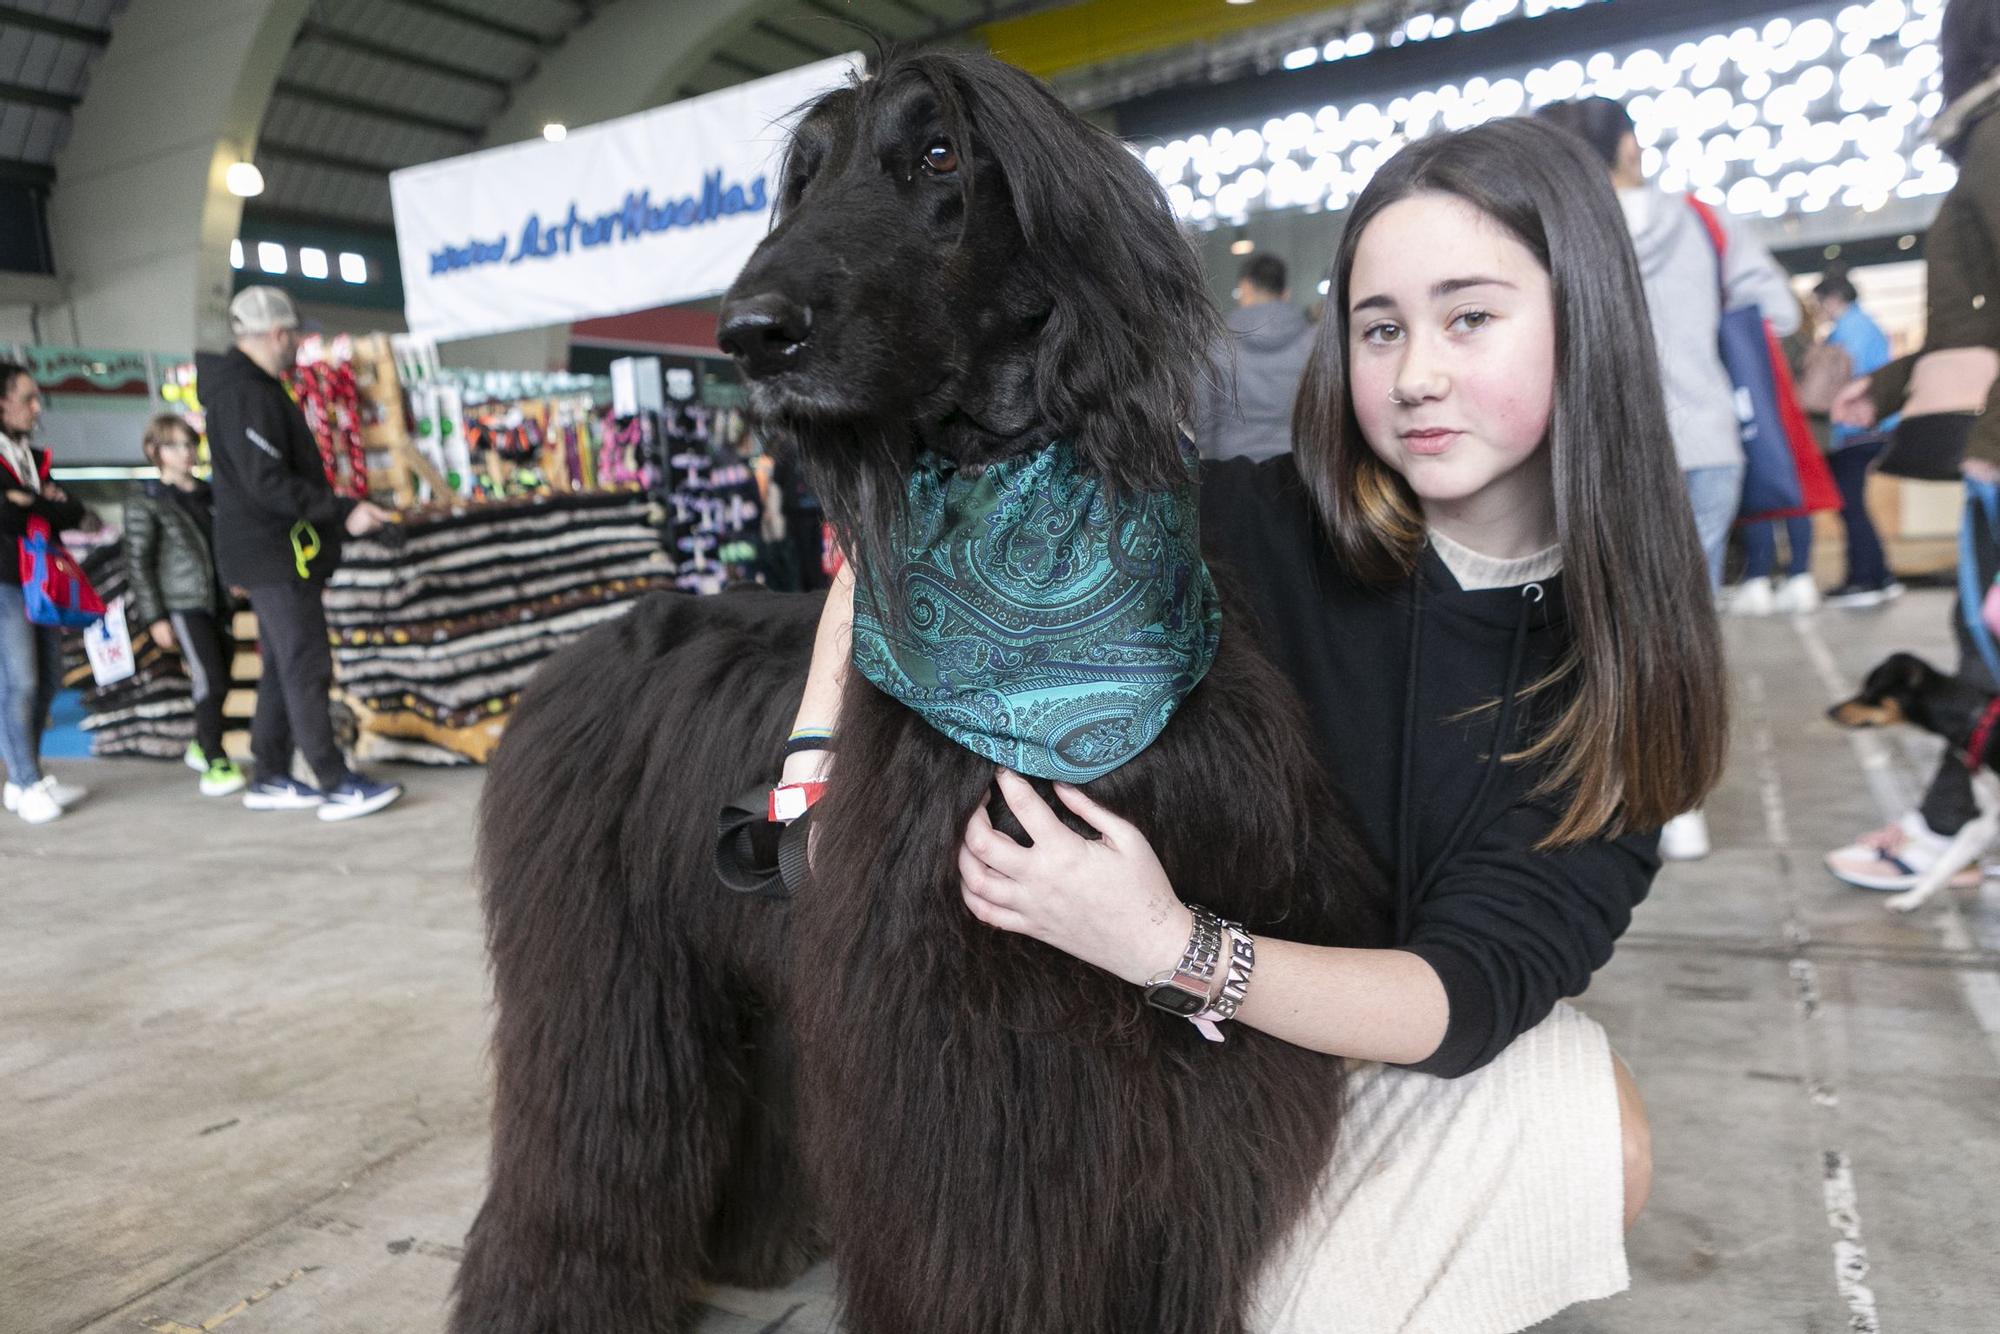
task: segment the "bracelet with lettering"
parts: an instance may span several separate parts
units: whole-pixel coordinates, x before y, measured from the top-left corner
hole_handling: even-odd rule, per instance
[[[1200,1017],[1213,1023],[1233,1019],[1247,993],[1255,963],[1255,940],[1238,923],[1228,922],[1222,925],[1228,942],[1228,951],[1224,962],[1223,983],[1219,992]]]

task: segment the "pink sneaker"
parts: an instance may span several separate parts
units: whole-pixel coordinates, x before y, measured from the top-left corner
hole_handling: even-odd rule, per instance
[[[1859,888],[1883,892],[1900,892],[1913,888],[1951,844],[1951,837],[1932,832],[1918,812],[1910,811],[1894,824],[1864,835],[1851,844],[1831,852],[1824,858],[1829,871],[1839,880]],[[1977,863],[1954,875],[1948,884],[1954,888],[1976,888],[1983,877],[1982,868]]]

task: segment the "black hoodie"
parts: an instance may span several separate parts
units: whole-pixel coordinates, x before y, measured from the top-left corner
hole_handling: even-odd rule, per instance
[[[1658,868],[1656,833],[1595,841],[1548,853],[1534,847],[1561,819],[1561,803],[1530,795],[1543,771],[1531,765],[1495,762],[1546,728],[1553,705],[1521,693],[1553,667],[1569,640],[1560,575],[1521,587],[1467,592],[1428,547],[1410,581],[1384,592],[1358,584],[1322,535],[1291,455],[1258,464],[1233,459],[1203,467],[1203,548],[1242,579],[1260,641],[1304,700],[1327,770],[1384,872],[1380,892],[1395,902],[1398,945],[1433,965],[1449,998],[1449,1023],[1439,1049],[1413,1068],[1449,1078],[1475,1071],[1548,1014],[1557,1000],[1581,993],[1627,926]]]
[[[339,496],[327,480],[318,447],[301,411],[282,384],[237,348],[224,354],[197,354],[197,393],[205,412],[213,470],[215,560],[225,583],[252,589],[306,579],[322,582],[338,563],[343,526],[356,502]]]

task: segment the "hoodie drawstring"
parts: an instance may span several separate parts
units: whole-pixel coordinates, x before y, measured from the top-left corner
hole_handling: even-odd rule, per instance
[[[1413,595],[1398,801],[1397,894],[1394,919],[1396,943],[1407,941],[1410,916],[1423,891],[1461,844],[1489,800],[1507,749],[1520,688],[1532,608],[1545,600],[1543,584],[1529,583],[1523,589],[1490,751],[1474,799],[1464,808],[1445,843],[1419,879],[1413,880],[1412,791],[1417,730],[1424,577],[1419,570]]]

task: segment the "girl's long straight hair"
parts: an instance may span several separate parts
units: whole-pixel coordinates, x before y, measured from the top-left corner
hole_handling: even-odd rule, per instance
[[[1452,195],[1482,210],[1530,250],[1551,275],[1556,319],[1556,384],[1548,440],[1572,645],[1554,672],[1533,689],[1562,691],[1555,720],[1514,759],[1539,760],[1547,768],[1536,795],[1566,803],[1545,847],[1653,828],[1698,805],[1720,777],[1727,746],[1726,682],[1712,592],[1669,432],[1645,293],[1626,223],[1601,163],[1584,142],[1551,125],[1517,117],[1417,141],[1386,163],[1358,198],[1335,255],[1328,300],[1294,414],[1294,450],[1328,537],[1360,579],[1383,588],[1414,574],[1426,531],[1418,501],[1401,477],[1379,460],[1361,434],[1350,394],[1348,307],[1355,250],[1372,219],[1396,201],[1427,193]]]

